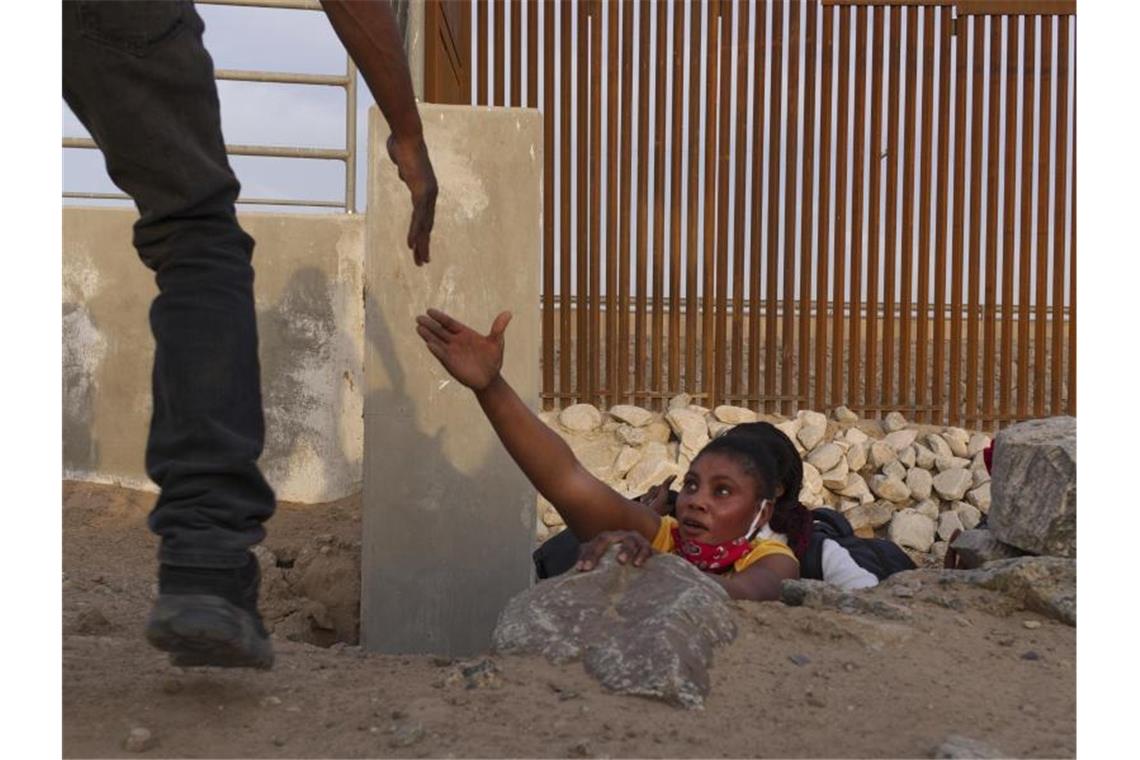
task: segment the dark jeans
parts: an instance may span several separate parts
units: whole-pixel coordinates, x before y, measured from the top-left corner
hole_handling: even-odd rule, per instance
[[[155,341],[152,418],[146,454],[146,471],[161,490],[148,524],[161,538],[159,561],[174,565],[223,568],[245,565],[248,547],[264,539],[263,523],[274,512],[274,494],[256,465],[265,443],[250,259],[254,240],[239,227],[234,204],[240,188],[225,154],[212,61],[202,43],[203,23],[190,2],[99,2],[63,2],[63,90],[66,101],[102,150],[111,180],[133,198],[141,216],[134,226],[133,242],[142,261],[155,272],[159,292],[150,309],[150,322]]]

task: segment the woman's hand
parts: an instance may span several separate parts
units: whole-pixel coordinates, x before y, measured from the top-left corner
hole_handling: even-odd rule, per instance
[[[429,309],[426,315],[417,316],[417,332],[433,355],[456,380],[474,391],[480,391],[492,383],[498,376],[502,366],[505,343],[504,332],[512,317],[509,312],[502,312],[495,318],[489,334],[484,336],[439,310]]]
[[[575,569],[579,571],[589,571],[595,567],[611,545],[616,544],[620,545],[616,560],[620,564],[625,564],[631,560],[634,567],[640,567],[652,556],[653,550],[650,543],[641,533],[634,531],[607,531],[599,534],[579,548],[579,559]]]

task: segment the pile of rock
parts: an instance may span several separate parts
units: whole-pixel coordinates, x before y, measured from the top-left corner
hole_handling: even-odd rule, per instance
[[[991,506],[991,485],[982,452],[991,442],[989,434],[959,428],[913,424],[894,411],[881,420],[863,420],[843,406],[834,410],[830,418],[821,412],[803,410],[790,418],[779,415],[761,415],[749,409],[726,405],[710,409],[694,404],[688,394],[673,397],[663,413],[628,405],[614,406],[605,413],[590,404],[576,404],[558,412],[544,412],[539,416],[568,442],[578,458],[591,472],[626,496],[637,496],[671,475],[681,476],[706,442],[739,423],[767,420],[787,434],[804,459],[804,481],[800,499],[808,507],[828,506],[844,513],[859,534],[869,538],[877,531],[907,549],[941,558],[954,531],[974,528]],[[562,520],[550,504],[540,497],[537,536],[541,541],[563,529]]]

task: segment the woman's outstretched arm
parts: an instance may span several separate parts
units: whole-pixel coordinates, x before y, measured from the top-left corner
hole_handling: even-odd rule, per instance
[[[578,462],[568,445],[530,410],[500,373],[505,343],[504,332],[512,316],[505,311],[497,316],[488,335],[483,336],[443,312],[432,309],[417,318],[417,331],[431,352],[455,379],[473,390],[480,405],[507,451],[541,494],[557,509],[571,531],[582,541],[588,541],[602,531],[635,530],[651,541],[658,529],[660,517],[643,506],[624,497],[595,477]]]

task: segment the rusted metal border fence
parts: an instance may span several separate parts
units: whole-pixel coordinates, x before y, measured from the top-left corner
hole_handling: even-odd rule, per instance
[[[346,54],[346,69],[344,75],[335,75],[219,69],[215,71],[216,80],[339,87],[345,89],[345,148],[321,148],[293,146],[237,145],[227,144],[226,149],[229,155],[318,160],[335,160],[345,163],[344,197],[341,201],[313,199],[307,200],[241,197],[236,201],[241,204],[262,205],[341,208],[347,213],[356,213],[356,148],[357,71],[354,62]],[[317,0],[198,0],[200,4],[319,11],[323,10]],[[101,200],[128,200],[126,194],[66,191],[62,197],[76,199]],[[65,138],[62,143],[65,149],[97,149],[95,142],[88,138]]]
[[[1063,0],[802,0],[527,3],[475,0],[474,104],[543,106],[547,114],[542,319],[543,398],[547,405],[577,402],[659,404],[682,390],[703,404],[738,403],[769,412],[846,405],[871,417],[896,408],[921,421],[995,428],[1014,420],[1076,411],[1075,88],[1075,2]],[[526,49],[527,96],[519,94],[519,43]],[[505,66],[506,29],[511,28],[511,67]]]

